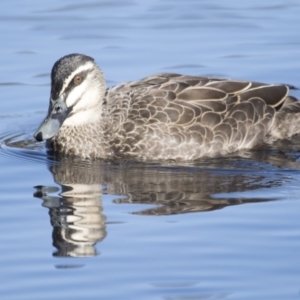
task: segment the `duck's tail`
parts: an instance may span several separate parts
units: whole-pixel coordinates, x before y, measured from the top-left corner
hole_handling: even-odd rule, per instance
[[[289,138],[296,134],[300,134],[300,101],[296,97],[292,96],[288,96],[278,111],[276,112],[274,122],[272,126],[268,135],[271,140]],[[292,87],[293,89],[297,89],[296,87]]]

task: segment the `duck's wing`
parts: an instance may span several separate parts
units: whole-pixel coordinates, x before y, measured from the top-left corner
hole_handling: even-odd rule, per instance
[[[289,92],[289,86],[281,84],[272,84],[272,85],[261,83],[248,81],[234,80],[227,80],[215,78],[184,76],[174,76],[174,75],[168,79],[170,80],[161,84],[160,88],[170,90],[174,92],[178,95],[178,98],[188,101],[197,101],[220,100],[222,96],[221,92],[225,93],[223,97],[228,98],[234,96],[238,96],[237,102],[245,102],[251,99],[256,98],[263,100],[266,104],[278,108],[286,99]],[[165,79],[162,75],[161,77]]]
[[[168,115],[161,119],[168,122],[180,124],[183,122],[187,124],[191,122],[196,118],[203,115],[208,112],[214,112],[224,117],[235,110],[244,110],[247,114],[248,103],[255,99],[256,108],[260,111],[260,106],[265,107],[271,107],[279,110],[286,100],[289,92],[288,86],[284,85],[270,85],[248,81],[230,80],[192,76],[184,76],[176,74],[160,74],[148,77],[137,83],[133,83],[127,86],[133,88],[131,91],[132,106],[134,107],[134,113],[138,114],[143,117],[152,117],[160,115],[162,111]],[[140,109],[140,112],[135,111]]]
[[[264,116],[267,106],[276,110],[280,109],[286,100],[289,90],[288,86],[284,85],[269,85],[250,81],[232,80],[194,76],[185,76],[173,73],[164,73],[147,77],[140,81],[134,82],[130,82],[116,86],[107,90],[105,101],[110,102],[109,111],[121,122],[128,118],[130,120],[141,120],[151,123],[157,122],[188,126],[194,123],[208,122],[212,126],[220,123],[228,116],[244,115],[243,119],[250,120],[261,120]]]
[[[112,110],[115,123],[121,125],[121,135],[134,141],[143,140],[145,136],[149,135],[149,140],[153,140],[153,136],[158,136],[162,144],[160,148],[166,147],[163,136],[170,136],[178,141],[178,147],[191,139],[204,148],[203,152],[216,153],[231,152],[243,148],[250,148],[265,138],[274,122],[276,111],[281,109],[289,99],[288,94],[289,88],[285,85],[269,85],[255,82],[191,76],[184,76],[176,74],[159,74],[145,78],[139,82],[126,84],[117,88],[119,95],[114,98],[115,104]]]
[[[162,73],[147,77],[139,81],[134,82],[130,82],[117,86],[115,92],[128,92],[140,94],[147,94],[147,91],[161,89],[176,93],[176,99],[181,99],[187,101],[195,101],[220,100],[220,93],[216,92],[217,91],[225,93],[227,98],[235,95],[239,95],[238,102],[244,102],[253,98],[261,98],[268,106],[277,107],[281,105],[288,95],[290,86],[281,84],[266,84],[257,82],[238,80],[233,80],[195,76],[186,76],[174,73]]]

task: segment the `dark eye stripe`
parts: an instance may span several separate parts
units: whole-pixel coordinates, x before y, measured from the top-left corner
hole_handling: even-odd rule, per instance
[[[74,75],[66,80],[66,78],[61,77],[63,76],[57,76],[59,77],[58,79],[54,78],[52,78],[51,94],[51,98],[55,100],[56,99],[57,99],[59,95],[63,93],[67,95],[76,85],[79,85],[75,83],[74,82],[74,78],[79,75],[82,79],[81,82],[83,82],[89,73],[93,71],[93,68],[88,68],[90,69],[86,69]],[[68,81],[68,85],[66,86],[64,86],[66,81]],[[71,76],[71,74],[68,75]]]
[[[69,94],[69,93],[74,87],[78,85],[74,80],[75,77],[79,75],[82,78],[80,84],[84,81],[90,71],[88,69],[87,71],[83,71],[79,73],[74,75],[73,79],[71,80],[69,84],[65,89],[64,93]]]

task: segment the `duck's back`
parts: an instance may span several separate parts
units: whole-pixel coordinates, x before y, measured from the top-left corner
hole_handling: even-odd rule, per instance
[[[288,126],[282,128],[281,123],[290,113],[295,119],[295,125],[300,111],[300,103],[293,97],[288,95],[289,87],[285,85],[268,85],[246,81],[226,80],[202,77],[184,76],[177,74],[158,74],[144,79],[138,82],[131,82],[108,89],[106,93],[104,113],[106,120],[110,120],[108,139],[109,145],[116,157],[131,157],[149,160],[173,159],[178,160],[192,160],[205,156],[221,155],[244,148],[250,148],[266,139],[287,137],[300,131],[299,125]]]

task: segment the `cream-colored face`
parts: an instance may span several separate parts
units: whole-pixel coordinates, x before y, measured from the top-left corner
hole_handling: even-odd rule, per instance
[[[61,126],[77,126],[84,123],[92,122],[101,116],[101,106],[105,91],[105,80],[102,72],[93,62],[87,61],[71,73],[64,79],[62,87],[57,98],[55,99],[50,99],[48,114],[35,134],[36,139],[40,141],[44,139],[48,139],[54,136]]]
[[[86,73],[90,73],[95,67],[93,63],[91,62],[87,62],[87,63],[79,67],[74,71],[66,78],[65,79],[59,96],[66,93],[73,81],[74,85],[74,86],[68,96],[67,102],[66,103],[67,107],[71,107],[75,105],[76,101],[77,98],[80,97],[80,88],[83,84],[85,80],[83,80],[82,74]],[[76,81],[77,76],[78,77],[82,78],[82,82],[76,82]]]
[[[88,61],[85,65],[78,68],[77,72],[73,72],[71,79],[68,78],[66,82],[66,89],[72,80],[76,80],[77,76],[85,72],[86,76],[82,78],[80,84],[75,85],[70,91],[67,95],[65,100],[67,108],[72,108],[72,113],[65,119],[64,125],[70,126],[71,125],[78,125],[82,123],[90,122],[92,120],[96,117],[100,118],[98,113],[95,117],[95,108],[101,109],[100,108],[105,91],[105,83],[104,78],[102,73],[95,65]]]

